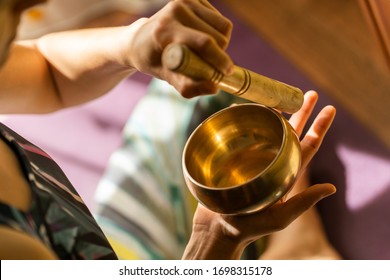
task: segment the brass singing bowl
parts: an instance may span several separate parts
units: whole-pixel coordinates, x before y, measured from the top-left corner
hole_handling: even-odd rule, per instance
[[[208,118],[197,127],[190,136],[184,148],[182,161],[185,180],[188,187],[192,194],[199,202],[212,211],[225,214],[247,214],[262,210],[280,200],[291,189],[301,165],[301,150],[299,140],[294,130],[286,119],[279,113],[271,108],[256,104],[249,103],[234,106],[221,110]]]

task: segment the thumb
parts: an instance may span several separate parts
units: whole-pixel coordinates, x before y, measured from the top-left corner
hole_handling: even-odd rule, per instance
[[[334,194],[336,190],[335,186],[331,184],[326,183],[324,184],[319,184],[309,187],[304,191],[292,197],[282,204],[281,209],[279,209],[278,213],[280,221],[284,221],[284,226],[288,225],[307,210],[314,206],[317,203],[324,198]]]

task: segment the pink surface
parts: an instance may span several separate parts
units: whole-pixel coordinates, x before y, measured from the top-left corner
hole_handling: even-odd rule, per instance
[[[321,93],[317,109],[330,103],[336,106],[338,111],[335,121],[327,136],[323,145],[312,163],[312,182],[332,182],[338,187],[337,193],[319,204],[320,213],[330,240],[346,259],[390,259],[390,175],[390,150],[379,142],[368,130],[363,127],[303,74],[279,54],[265,41],[256,35],[219,2],[214,1],[234,23],[234,30],[231,44],[228,51],[237,64],[264,75],[280,80],[298,87],[305,91],[309,89],[316,89]],[[47,116],[17,116],[9,118],[3,122],[50,154],[64,170],[89,207],[93,208],[93,195],[98,181],[104,170],[110,155],[121,143],[121,131],[134,106],[146,91],[146,83],[134,79],[125,81],[106,96],[89,104]]]
[[[103,173],[111,153],[122,143],[121,132],[134,107],[146,91],[147,84],[136,79],[129,79],[124,81],[106,95],[87,104],[47,115],[18,115],[8,116],[2,122],[47,152],[62,168],[89,207],[93,208],[93,195],[99,179]]]

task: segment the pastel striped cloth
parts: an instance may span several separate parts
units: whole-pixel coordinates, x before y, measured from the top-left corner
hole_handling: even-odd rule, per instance
[[[182,97],[168,84],[160,80],[153,80],[147,94],[137,105],[128,121],[123,132],[124,140],[124,145],[111,156],[108,167],[101,181],[97,187],[95,216],[117,254],[120,259],[180,259],[191,232],[193,212],[196,206],[196,202],[186,187],[182,173],[181,158],[184,145],[188,136],[199,123],[211,114],[240,100],[222,92],[216,95],[186,99]]]

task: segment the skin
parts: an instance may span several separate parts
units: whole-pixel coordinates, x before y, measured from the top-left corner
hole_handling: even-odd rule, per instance
[[[276,232],[270,235],[267,240],[267,245],[265,251],[261,254],[260,259],[267,260],[339,260],[343,258],[342,257],[329,242],[326,235],[318,212],[315,206],[309,209],[282,231]],[[305,190],[310,186],[307,172],[304,172],[294,188],[287,196],[291,197]]]
[[[47,113],[83,103],[104,94],[126,77],[138,71],[166,80],[178,89],[183,96],[192,97],[200,94],[217,92],[216,84],[206,81],[195,81],[181,75],[176,74],[162,67],[160,57],[165,46],[172,42],[185,43],[208,62],[227,75],[234,64],[225,52],[232,28],[231,22],[218,13],[207,1],[195,1],[184,0],[171,2],[150,18],[142,18],[129,26],[72,31],[48,35],[37,40],[14,43],[9,51],[9,59],[0,72],[0,113]],[[13,75],[16,71],[19,75]]]
[[[336,192],[335,186],[328,184],[318,184],[300,191],[262,211],[252,214],[244,216],[240,216],[220,215],[210,211],[199,204],[194,217],[192,235],[183,257],[186,259],[239,259],[244,249],[252,242],[260,238],[284,229],[305,212],[310,209],[320,200]],[[302,157],[302,168],[297,181],[297,185],[304,174],[304,172],[310,161],[318,150],[328,129],[329,129],[336,113],[335,107],[327,106],[321,110],[308,131],[301,141]],[[305,100],[301,109],[291,117],[289,121],[298,134],[300,135],[316,103],[318,96],[316,92],[312,91],[305,94]],[[297,188],[296,184],[293,188]]]
[[[161,64],[161,55],[164,48],[171,43],[182,43],[187,45],[205,61],[227,75],[231,73],[233,64],[225,50],[228,45],[233,25],[205,0],[178,0],[169,2],[164,8],[149,18],[143,18],[128,26],[70,31],[48,35],[36,40],[11,43],[15,35],[21,11],[40,1],[7,0],[1,2],[0,15],[0,63],[0,113],[47,113],[74,106],[101,96],[125,78],[138,71],[166,80],[174,86],[183,96],[188,98],[207,93],[215,93],[217,89],[216,85],[208,81],[196,81],[165,69]],[[194,217],[193,232],[183,258],[188,259],[237,259],[248,244],[261,237],[284,228],[321,199],[335,192],[335,187],[329,184],[320,184],[309,188],[300,193],[261,212],[241,217],[218,215],[199,205]],[[0,141],[0,200],[23,211],[28,210],[31,203],[31,192],[14,154],[4,142]],[[27,259],[56,258],[55,254],[38,240],[24,233],[0,226],[0,259],[18,258]],[[303,169],[318,149],[335,115],[335,108],[326,106],[319,114],[301,143],[303,154]],[[311,113],[317,99],[317,93],[311,92],[306,95],[304,107],[290,118],[290,122],[300,134]]]

